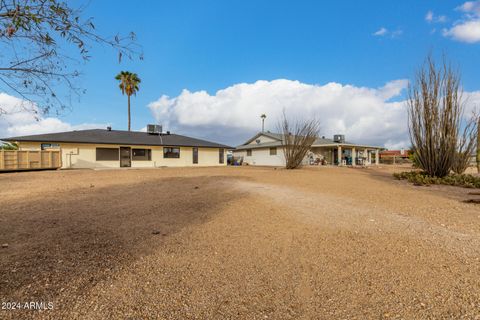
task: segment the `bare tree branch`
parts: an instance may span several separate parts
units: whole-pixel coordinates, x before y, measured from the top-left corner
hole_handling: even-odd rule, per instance
[[[316,118],[310,119],[293,121],[289,120],[284,112],[281,120],[279,124],[279,128],[282,135],[282,147],[285,158],[287,169],[294,169],[300,167],[312,145],[318,136],[320,127],[320,123]]]
[[[77,9],[71,7],[69,3],[58,0],[0,0],[0,81],[0,90],[17,94],[27,101],[34,103],[43,111],[55,110],[60,111],[66,107],[65,98],[70,99],[71,95],[79,96],[83,91],[74,84],[74,80],[81,74],[78,70],[82,64],[90,59],[89,48],[94,44],[106,45],[112,48],[117,52],[119,61],[123,57],[143,59],[141,48],[136,42],[136,36],[133,32],[125,36],[116,35],[111,37],[101,36],[96,30],[92,18],[83,18],[84,6]],[[76,48],[76,53],[72,53],[71,47]]]
[[[477,172],[480,173],[480,114],[478,114],[477,117],[477,122],[476,129],[477,133],[476,152],[476,156]]]
[[[477,122],[479,118],[477,115],[473,114],[469,120],[464,127],[463,131],[459,137],[457,144],[457,148],[455,156],[455,160],[452,166],[453,171],[458,174],[463,174],[470,165],[472,157],[475,147],[477,136],[478,131]]]

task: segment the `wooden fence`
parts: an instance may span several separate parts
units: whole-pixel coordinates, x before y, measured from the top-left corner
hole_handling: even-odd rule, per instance
[[[61,155],[60,150],[54,150],[48,151],[44,150],[40,151],[20,150],[0,150],[0,171],[32,170],[47,169],[56,169],[62,167]]]
[[[412,162],[408,157],[394,156],[396,155],[392,156],[388,155],[389,156],[382,155],[384,156],[380,156],[380,163],[383,164],[403,164],[412,163]]]

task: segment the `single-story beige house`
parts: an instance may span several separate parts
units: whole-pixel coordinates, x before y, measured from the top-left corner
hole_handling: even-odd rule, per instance
[[[369,165],[374,164],[378,165],[379,161],[379,151],[385,148],[348,142],[343,135],[334,135],[333,139],[322,137],[316,139],[311,148],[304,161],[306,165],[310,164],[345,165]],[[243,159],[243,163],[251,165],[280,166],[285,166],[285,158],[283,152],[282,144],[283,134],[267,132],[261,132],[234,149],[234,157],[237,159]]]
[[[227,162],[226,151],[233,148],[225,145],[175,134],[156,132],[139,132],[114,130],[109,129],[101,129],[83,130],[6,138],[1,140],[17,143],[20,150],[40,150],[61,149],[62,168],[85,168],[146,167],[179,166],[225,166]]]

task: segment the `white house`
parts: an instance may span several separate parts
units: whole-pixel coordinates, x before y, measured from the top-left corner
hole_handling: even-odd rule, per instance
[[[382,147],[351,143],[346,141],[343,135],[335,135],[333,139],[322,137],[315,140],[305,160],[305,164],[348,165],[364,165],[379,164],[379,151],[383,149]],[[278,166],[285,166],[285,159],[282,146],[283,134],[267,132],[261,132],[234,149],[234,157],[237,159],[242,158],[244,163],[251,165]]]

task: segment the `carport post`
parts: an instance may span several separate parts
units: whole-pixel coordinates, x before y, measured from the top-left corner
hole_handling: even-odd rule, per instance
[[[354,147],[352,147],[352,166],[356,166],[356,148]]]
[[[379,151],[377,148],[375,151],[375,164],[378,165],[379,165]]]
[[[338,162],[338,166],[342,166],[342,160],[343,162],[342,155],[342,147],[340,146],[337,147],[338,154],[337,158]]]
[[[368,154],[368,150],[366,149],[364,149],[364,153],[363,156],[365,162],[364,165],[369,165],[370,163],[369,164]]]

